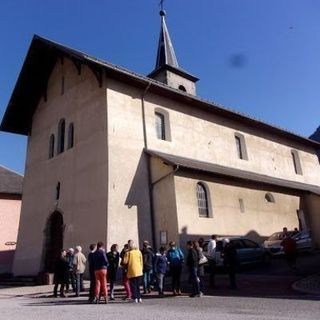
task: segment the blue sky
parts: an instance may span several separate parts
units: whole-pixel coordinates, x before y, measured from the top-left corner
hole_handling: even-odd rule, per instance
[[[320,124],[320,0],[166,0],[167,23],[180,66],[200,78],[198,85],[198,95],[240,112],[304,136],[309,136]],[[160,23],[158,0],[0,0],[0,119],[3,116],[34,33],[83,51],[142,74],[148,74],[154,68]],[[0,132],[0,164],[22,173],[24,169],[27,137]]]

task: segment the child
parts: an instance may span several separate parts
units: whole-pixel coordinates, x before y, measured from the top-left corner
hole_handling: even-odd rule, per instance
[[[162,296],[164,295],[163,291],[164,283],[164,279],[167,269],[167,258],[165,254],[165,249],[164,247],[160,247],[159,251],[156,255],[155,264],[155,271],[157,279],[157,283],[158,287],[159,295]]]

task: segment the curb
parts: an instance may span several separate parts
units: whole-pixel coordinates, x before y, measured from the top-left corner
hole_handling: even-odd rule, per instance
[[[308,288],[308,283],[314,282],[317,280],[320,284],[320,273],[316,273],[318,274],[315,274],[299,280],[297,281],[292,284],[292,289],[299,292],[315,295],[320,295],[320,287],[319,289],[315,288],[317,289]]]

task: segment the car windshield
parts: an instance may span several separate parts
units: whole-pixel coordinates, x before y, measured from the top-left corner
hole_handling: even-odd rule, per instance
[[[273,234],[268,238],[269,242],[271,239],[271,241],[278,240],[282,240],[283,238],[283,234],[282,232],[278,232]]]
[[[277,232],[273,234],[266,240],[270,241],[283,240],[284,236],[283,238],[283,232]],[[289,236],[292,236],[293,235],[293,231],[288,231]]]

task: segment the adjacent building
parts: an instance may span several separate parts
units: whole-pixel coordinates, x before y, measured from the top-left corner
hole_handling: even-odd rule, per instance
[[[23,176],[13,171],[2,166],[0,166],[0,274],[6,274],[11,273],[16,247],[21,206]]]
[[[152,241],[154,246],[165,245],[172,239],[184,246],[185,240],[217,234],[230,236],[243,235],[259,240],[284,227],[320,229],[320,167],[317,153],[320,143],[256,120],[202,99],[196,95],[197,78],[179,66],[165,21],[165,13],[161,10],[161,28],[155,69],[146,77],[38,36],[34,36],[1,125],[1,130],[28,136],[28,146],[22,204],[22,212],[14,270],[15,275],[31,275],[43,271],[52,271],[52,264],[60,249],[80,244],[85,248],[98,240],[106,242],[108,247],[114,243],[123,244],[130,238],[140,243],[145,239]],[[319,233],[314,232],[316,245],[320,245]]]

